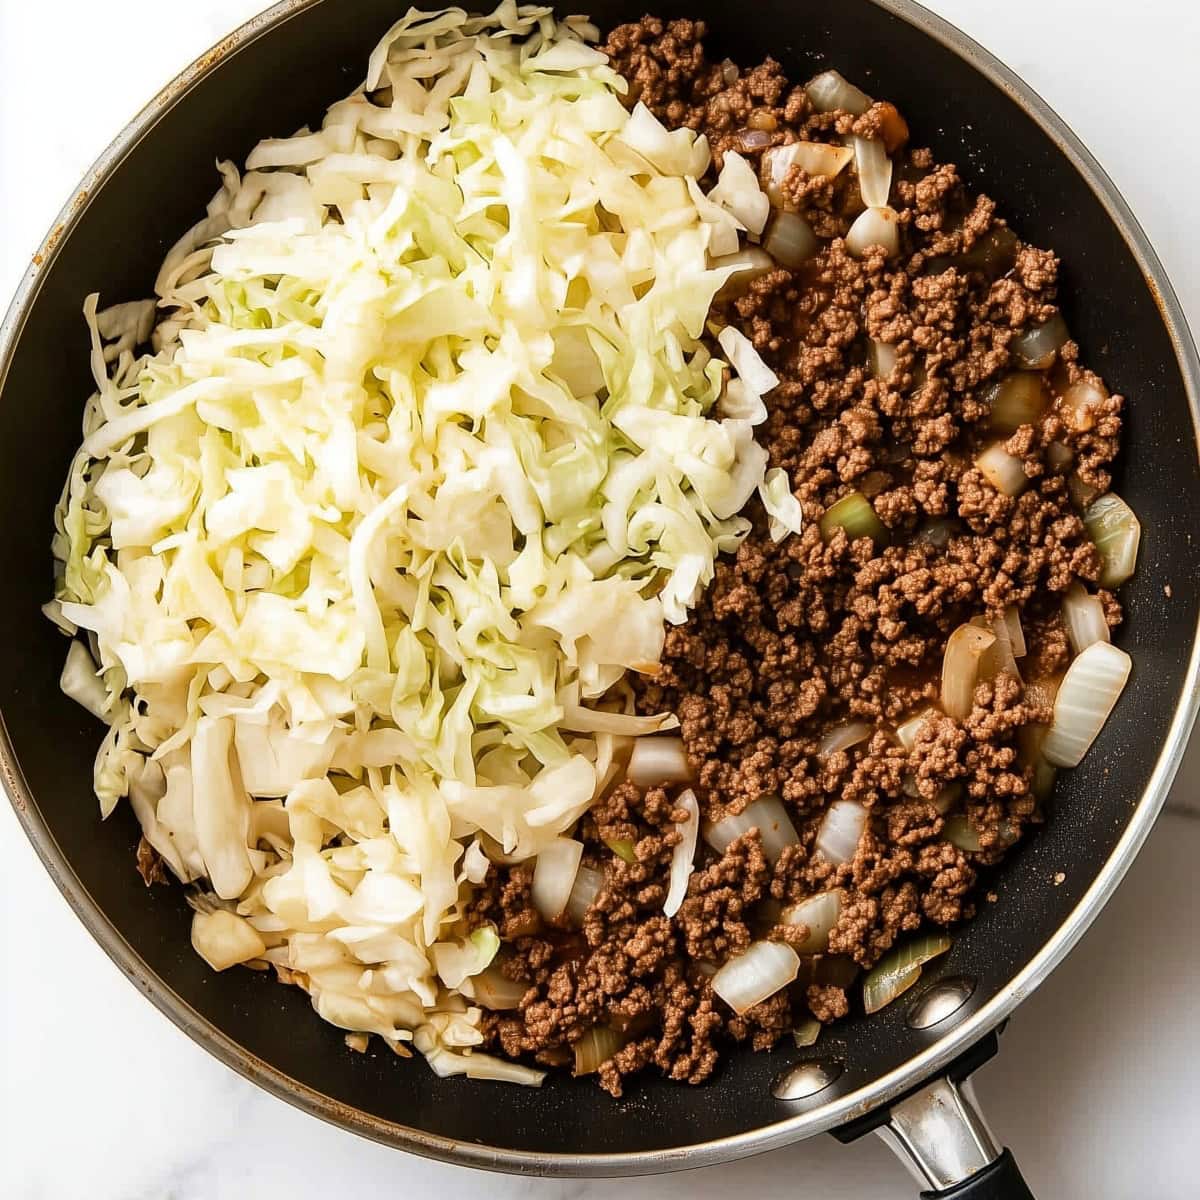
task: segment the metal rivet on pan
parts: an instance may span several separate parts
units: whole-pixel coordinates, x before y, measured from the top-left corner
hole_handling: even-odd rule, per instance
[[[910,1008],[906,1017],[906,1023],[911,1029],[922,1030],[927,1029],[957,1013],[972,995],[977,982],[969,976],[955,976],[940,981],[929,987]]]
[[[772,1084],[772,1093],[778,1100],[791,1101],[807,1098],[827,1087],[838,1079],[844,1070],[843,1064],[835,1060],[828,1059],[801,1062],[785,1071]]]

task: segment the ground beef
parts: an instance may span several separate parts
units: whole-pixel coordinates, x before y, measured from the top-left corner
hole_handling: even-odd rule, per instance
[[[471,908],[472,922],[493,922],[510,945],[503,970],[530,986],[518,1010],[485,1017],[486,1037],[505,1052],[556,1065],[572,1061],[572,1047],[596,1024],[618,1029],[625,1044],[599,1071],[600,1084],[619,1096],[625,1077],[653,1064],[670,1078],[697,1083],[711,1075],[723,1047],[740,1042],[768,1048],[807,1012],[827,1023],[850,1011],[849,984],[906,933],[972,917],[978,880],[1041,817],[1031,747],[1050,716],[1051,684],[1068,662],[1060,595],[1074,579],[1095,585],[1100,563],[1080,517],[1080,505],[1106,488],[1121,429],[1122,397],[1108,395],[1068,341],[1046,373],[1046,414],[1003,441],[1031,480],[1016,498],[999,493],[972,462],[990,432],[990,389],[1012,369],[1014,336],[1056,315],[1058,261],[1052,252],[1020,243],[986,197],[968,195],[955,167],[907,145],[909,129],[893,105],[875,102],[865,114],[817,113],[772,59],[747,72],[707,57],[702,22],[648,18],[613,30],[604,48],[638,99],[671,127],[687,126],[708,135],[716,168],[732,148],[760,169],[765,149],[796,140],[838,141],[848,134],[882,138],[895,161],[891,203],[899,217],[902,251],[890,260],[879,247],[856,259],[841,240],[863,205],[852,169],[828,180],[792,168],[782,190],[823,243],[800,270],[774,269],[716,307],[715,321],[740,327],[780,378],[758,436],[804,508],[805,530],[776,544],[768,535],[764,513],[751,510],[754,529],[735,554],[718,562],[715,578],[687,623],[668,631],[661,672],[636,687],[641,711],[677,713],[705,820],[735,814],[766,792],[781,797],[800,836],[772,865],[755,830],[699,861],[677,916],[662,915],[678,813],[668,792],[619,784],[582,822],[587,864],[604,871],[604,887],[579,931],[544,929],[530,901],[528,867],[495,868]],[[762,936],[799,945],[808,930],[776,923],[780,907],[835,887],[844,899],[825,954],[805,956],[797,984],[738,1017],[713,996],[713,969]],[[899,723],[938,700],[941,662],[949,633],[971,618],[994,620],[1016,608],[1028,643],[1020,678],[1002,670],[978,685],[970,714],[960,721],[933,711],[907,750],[894,733]],[[813,848],[824,811],[837,798],[866,806],[870,820],[852,861],[834,866]],[[821,516],[851,491],[866,496],[886,531],[881,538],[821,532]],[[823,732],[850,719],[870,723],[872,735],[848,750],[818,754]],[[1101,398],[1081,414],[1062,399],[1071,384],[1094,384]],[[870,367],[870,343],[889,346],[895,365],[885,374]],[[946,836],[949,815],[972,831],[978,849]],[[1100,592],[1110,626],[1122,619],[1117,600]]]

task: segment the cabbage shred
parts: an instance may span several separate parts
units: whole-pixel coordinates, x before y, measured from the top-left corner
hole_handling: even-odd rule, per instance
[[[98,312],[95,296],[86,305],[96,386],[56,520],[57,624],[85,632],[93,659],[77,641],[63,685],[110,724],[94,769],[103,814],[128,795],[148,839],[177,876],[205,891],[205,927],[193,939],[213,964],[255,955],[308,989],[319,1015],[341,1027],[417,1044],[438,1073],[539,1082],[540,1074],[469,1051],[482,1040],[469,982],[496,954],[496,937],[468,936],[461,917],[472,886],[487,874],[486,844],[525,859],[571,828],[613,774],[614,734],[570,732],[585,701],[612,708],[626,672],[654,670],[668,622],[679,622],[750,525],[737,511],[760,486],[776,524],[793,518],[747,421],[716,416],[729,368],[699,342],[710,303],[732,268],[710,267],[710,246],[736,244],[740,222],[694,185],[710,161],[704,138],[665,129],[640,105],[632,115],[587,23],[506,2],[488,17],[409,11],[372,53],[365,85],[329,110],[321,129],[259,144],[241,172],[228,162],[208,213],[167,256],[152,300]],[[741,389],[753,391],[765,371],[749,344],[736,346]],[[214,905],[244,922],[212,921]],[[151,352],[135,354],[153,327]]]

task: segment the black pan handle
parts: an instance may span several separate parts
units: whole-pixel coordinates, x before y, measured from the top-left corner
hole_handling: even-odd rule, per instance
[[[1011,1152],[1006,1147],[999,1156],[981,1170],[946,1190],[921,1192],[921,1200],[1035,1200],[1029,1189]]]
[[[834,1136],[847,1143],[871,1131],[878,1134],[909,1169],[923,1189],[922,1200],[1034,1200],[1010,1151],[997,1145],[975,1099],[969,1075],[997,1052],[998,1040],[994,1031],[950,1064],[944,1072],[884,1107],[834,1131]]]

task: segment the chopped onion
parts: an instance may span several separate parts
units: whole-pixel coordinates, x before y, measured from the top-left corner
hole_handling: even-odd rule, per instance
[[[828,508],[817,523],[825,541],[830,541],[838,528],[843,528],[851,541],[863,537],[870,537],[877,545],[886,544],[888,540],[888,531],[879,519],[867,497],[856,490],[841,498]]]
[[[835,889],[803,900],[785,909],[778,923],[790,926],[805,926],[808,932],[803,942],[790,944],[801,955],[822,953],[827,949],[830,935],[839,918],[843,902],[842,891]]]
[[[851,748],[870,737],[872,732],[872,726],[862,721],[844,722],[833,727],[823,735],[816,752],[818,758],[824,758],[839,751]]]
[[[770,212],[770,202],[760,188],[757,174],[754,168],[735,151],[726,151],[717,184],[708,194],[708,199],[732,214],[741,225],[752,235],[761,234]]]
[[[483,1007],[492,1011],[510,1011],[518,1008],[528,989],[528,984],[507,979],[497,963],[493,963],[483,971],[469,978],[476,1002]]]
[[[1074,653],[1078,654],[1094,643],[1110,641],[1109,629],[1104,613],[1103,605],[1098,596],[1089,594],[1079,581],[1074,581],[1067,589],[1063,603],[1063,616],[1069,640]]]
[[[722,75],[722,79],[726,87],[732,86],[738,79],[740,75],[740,68],[731,60],[727,58],[720,64]]]
[[[576,732],[590,732],[605,733],[621,736],[638,737],[678,727],[678,720],[671,712],[645,716],[592,709],[585,706],[563,704],[563,718],[559,722],[560,728]]]
[[[693,775],[681,737],[640,737],[635,741],[627,769],[627,778],[637,786],[644,787],[692,781]]]
[[[1062,413],[1068,423],[1075,432],[1086,432],[1094,427],[1099,410],[1109,395],[1104,386],[1087,378],[1072,384],[1063,394],[1061,402]]]
[[[230,967],[262,956],[266,951],[266,946],[258,931],[244,918],[224,908],[216,908],[209,912],[197,911],[192,915],[191,940],[193,948],[215,971],[222,971]]]
[[[989,394],[989,426],[993,431],[1011,434],[1023,425],[1032,425],[1040,419],[1047,406],[1049,398],[1044,379],[1040,374],[1028,371],[1017,371],[1007,376],[992,388]]]
[[[1102,562],[1099,580],[1101,587],[1112,588],[1120,586],[1135,572],[1141,528],[1136,515],[1120,496],[1110,492],[1093,501],[1084,513],[1083,520],[1090,536],[1100,554]]]
[[[895,949],[885,956],[868,972],[863,981],[863,1000],[866,1013],[871,1014],[882,1009],[915,984],[920,975],[922,965],[950,949],[952,941],[948,935],[931,933],[917,938]]]
[[[766,178],[766,192],[771,204],[778,209],[792,208],[784,192],[784,184],[793,165],[809,176],[833,177],[840,173],[854,157],[853,151],[847,147],[815,142],[796,142],[770,148],[763,155]]]
[[[858,116],[866,112],[871,106],[871,97],[847,81],[837,70],[828,70],[817,75],[805,85],[805,90],[815,112],[829,112],[844,110]]]
[[[924,523],[917,532],[914,540],[931,545],[939,549],[945,549],[952,538],[961,532],[961,526],[956,520],[948,518],[935,518]]]
[[[768,226],[763,242],[763,249],[780,265],[792,269],[799,267],[817,252],[818,241],[807,221],[797,213],[782,211],[776,214]]]
[[[868,361],[873,377],[886,382],[891,376],[895,369],[898,357],[896,346],[874,339],[870,339],[868,350]]]
[[[784,943],[758,941],[752,943],[744,953],[726,962],[712,978],[712,990],[740,1016],[754,1006],[785,988],[796,978],[801,962],[796,952]]]
[[[775,269],[775,262],[765,251],[758,247],[748,247],[738,252],[710,260],[713,269],[732,268],[731,272],[716,295],[716,299],[723,301],[737,298],[745,293],[753,281]]]
[[[828,860],[837,866],[853,859],[868,820],[868,813],[865,807],[856,801],[839,800],[831,804],[823,818],[816,837],[815,848]]]
[[[582,925],[587,911],[592,906],[603,889],[604,883],[604,872],[585,866],[580,866],[565,907],[565,915],[576,925]]]
[[[1081,652],[1070,664],[1059,688],[1054,705],[1054,718],[1042,746],[1043,756],[1054,766],[1075,767],[1082,759],[1105,723],[1128,679],[1132,663],[1126,652],[1108,642],[1094,642]]]
[[[887,206],[890,194],[892,177],[892,163],[882,140],[856,137],[852,138],[861,196],[867,206],[881,208]]]
[[[992,679],[1002,672],[1006,672],[1020,679],[1020,674],[1009,637],[1007,624],[1002,615],[989,623],[983,618],[976,618],[971,623],[994,634],[995,640],[979,660],[978,679]]]
[[[958,848],[970,852],[978,852],[983,848],[980,837],[980,832],[965,814],[959,813],[946,818],[943,828],[943,837]],[[1008,822],[1002,822],[996,830],[1001,848],[1010,845],[1016,840],[1014,832]]]
[[[1020,619],[1019,610],[1015,605],[1009,605],[1004,612],[1004,617],[1013,654],[1017,658],[1025,657],[1027,653],[1027,646]]]
[[[870,246],[877,245],[881,246],[889,258],[899,251],[899,238],[898,215],[891,207],[881,206],[868,208],[855,219],[845,238],[847,248],[854,257],[862,257]]]
[[[1048,321],[1025,331],[1012,340],[1009,347],[1011,355],[1017,365],[1032,370],[1043,370],[1051,366],[1059,350],[1071,337],[1062,316],[1057,314]]]
[[[597,1025],[589,1028],[574,1045],[574,1073],[577,1077],[597,1072],[602,1064],[610,1059],[622,1048],[623,1042],[622,1034],[611,1028]]]
[[[680,838],[672,850],[668,892],[664,904],[664,914],[668,917],[675,916],[685,898],[689,879],[694,869],[694,859],[699,836],[700,818],[698,802],[692,789],[687,789],[676,798],[675,806],[686,811],[688,818],[675,826]]]
[[[975,460],[975,465],[994,488],[1008,496],[1017,496],[1025,487],[1030,482],[1020,459],[1012,455],[1005,450],[1003,442],[996,442],[983,451]]]
[[[1056,471],[1064,471],[1072,463],[1074,456],[1070,448],[1060,441],[1054,440],[1049,443],[1046,448],[1046,459],[1051,468]]]
[[[905,750],[911,752],[914,746],[921,727],[931,719],[939,715],[934,707],[930,706],[921,710],[896,728],[896,736]]]
[[[946,714],[960,720],[965,719],[972,710],[981,656],[994,644],[996,637],[994,632],[968,623],[958,627],[948,639],[944,656],[941,686],[941,705]]]
[[[556,920],[562,916],[572,895],[584,848],[581,842],[567,838],[558,838],[548,843],[536,857],[531,890],[533,905],[545,920]]]
[[[801,1049],[813,1046],[818,1040],[822,1027],[821,1023],[814,1017],[809,1017],[801,1020],[793,1029],[793,1037],[796,1047]]]
[[[784,848],[799,842],[799,837],[780,797],[768,794],[760,797],[737,814],[727,816],[718,821],[707,825],[703,832],[704,840],[721,855],[737,839],[754,828],[758,828],[765,856],[772,862],[777,861]]]

